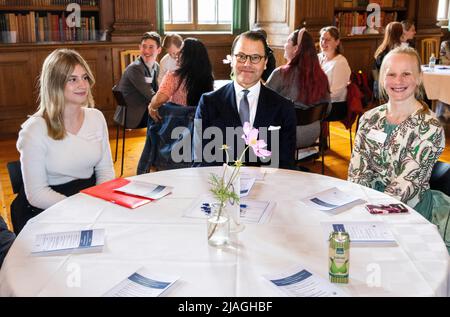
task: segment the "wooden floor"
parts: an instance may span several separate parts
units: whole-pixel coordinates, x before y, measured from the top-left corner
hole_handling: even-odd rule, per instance
[[[325,174],[331,176],[343,179],[347,179],[347,172],[350,155],[350,150],[349,133],[340,122],[331,123],[330,133],[331,137],[331,148],[326,151],[325,160]],[[16,149],[16,138],[13,137],[0,140],[0,147],[1,151],[0,160],[0,191],[1,207],[0,212],[3,217],[10,225],[9,208],[11,202],[15,196],[12,191],[6,167],[7,162],[19,159],[19,154]],[[135,175],[138,161],[144,145],[146,129],[127,131],[124,174],[125,177]],[[303,164],[313,172],[320,173],[321,163],[318,159],[317,161]],[[450,141],[447,142],[447,146],[440,160],[450,163]],[[110,131],[110,141],[112,153],[114,159],[115,145],[115,130]],[[115,165],[116,176],[120,175],[120,152],[119,158]],[[450,123],[446,123],[446,139],[450,140]],[[119,149],[121,149],[121,144],[119,141]]]

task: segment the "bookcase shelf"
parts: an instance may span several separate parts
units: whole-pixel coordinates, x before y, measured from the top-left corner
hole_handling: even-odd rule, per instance
[[[44,7],[40,6],[5,6],[0,5],[0,12],[3,11],[21,12],[22,11],[57,11],[62,12],[66,10],[66,6],[58,5],[53,5]],[[82,12],[96,12],[100,11],[99,7],[97,6],[82,6],[80,7]]]
[[[334,12],[334,17],[335,23],[343,37],[351,37],[357,35],[371,36],[373,34],[364,34],[368,17],[372,14],[372,11],[367,11],[367,6],[345,6],[335,5]],[[380,0],[376,2],[380,5],[381,12],[380,13],[381,26],[376,28],[376,31],[380,34],[384,34],[384,29],[387,24],[394,21],[400,21],[406,19],[408,15],[408,1],[406,0],[400,2],[396,1]],[[346,1],[337,0],[336,3],[340,4],[349,3]],[[349,1],[355,4],[360,1]]]
[[[100,14],[102,0],[19,0],[15,1],[9,0],[0,0],[0,43],[4,44],[27,43],[35,44],[40,43],[48,43],[59,42],[63,43],[74,42],[98,41],[101,39]],[[80,23],[75,26],[69,25],[67,18],[73,13],[70,11],[66,11],[68,5],[73,3],[80,5]]]

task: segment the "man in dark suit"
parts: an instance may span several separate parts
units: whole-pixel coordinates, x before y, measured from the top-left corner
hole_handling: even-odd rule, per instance
[[[156,60],[161,51],[161,37],[155,32],[147,32],[142,36],[139,48],[142,55],[135,61],[128,65],[116,89],[121,91],[128,106],[126,127],[131,129],[147,127],[147,134],[149,134],[149,127],[153,122],[148,114],[148,106],[152,98],[157,92],[159,83],[157,81],[159,74],[160,67]],[[143,151],[137,167],[137,174],[147,173],[147,164],[151,150],[150,137],[147,136]],[[119,123],[124,122],[124,111],[123,107],[118,107],[114,116],[114,120]]]
[[[7,226],[2,217],[0,215],[0,269],[1,267],[4,259],[10,247],[14,241],[15,237],[14,233],[8,230]]]
[[[194,135],[194,161],[196,165],[215,165],[223,163],[223,159],[218,158],[223,154],[217,155],[219,145],[228,143],[232,138],[235,142],[232,148],[232,160],[236,160],[240,154],[236,149],[236,141],[240,139],[240,135],[231,138],[226,134],[232,130],[243,126],[244,122],[249,122],[251,126],[260,130],[260,137],[265,138],[268,145],[267,149],[272,151],[270,162],[271,166],[285,168],[294,168],[294,162],[296,139],[296,119],[294,105],[288,100],[261,84],[261,75],[266,67],[269,50],[266,40],[260,32],[248,31],[238,36],[235,40],[232,47],[232,65],[234,76],[234,81],[218,90],[203,95],[199,103],[196,113],[196,119]],[[253,161],[250,155],[250,164],[247,157],[247,165],[261,165],[269,163],[260,159]],[[211,141],[215,146],[215,153],[207,153],[211,147]],[[208,139],[212,130],[215,137],[211,140]],[[212,162],[211,157],[215,158]]]

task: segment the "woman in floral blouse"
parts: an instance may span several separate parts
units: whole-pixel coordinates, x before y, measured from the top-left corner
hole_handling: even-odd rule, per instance
[[[389,102],[365,113],[361,119],[349,168],[348,180],[372,188],[390,195],[409,205],[431,221],[433,206],[433,196],[429,188],[429,181],[432,169],[445,147],[445,139],[444,130],[435,116],[424,103],[420,101],[420,88],[422,77],[420,65],[420,58],[414,49],[407,47],[398,47],[387,54],[383,61],[380,71],[379,84],[380,91]]]

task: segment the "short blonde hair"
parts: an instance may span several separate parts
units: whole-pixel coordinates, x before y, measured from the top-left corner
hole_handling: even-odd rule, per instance
[[[94,76],[87,63],[78,52],[68,49],[57,49],[47,56],[44,62],[39,80],[39,105],[37,115],[42,116],[46,123],[48,130],[48,136],[56,140],[62,140],[66,135],[65,127],[63,117],[65,106],[64,90],[67,83],[76,66],[79,65],[86,71],[90,85],[88,91],[87,101],[85,106],[90,107],[94,107],[94,101],[91,89],[95,82]]]
[[[383,99],[388,100],[387,92],[384,87],[385,80],[386,74],[390,59],[393,55],[397,54],[401,54],[406,55],[412,57],[415,61],[415,67],[417,71],[418,77],[419,83],[417,85],[415,92],[415,98],[419,101],[423,99],[423,95],[422,90],[423,92],[421,77],[422,72],[421,67],[421,60],[416,50],[410,47],[397,47],[389,52],[384,58],[380,69],[379,78],[379,89],[380,95]]]

